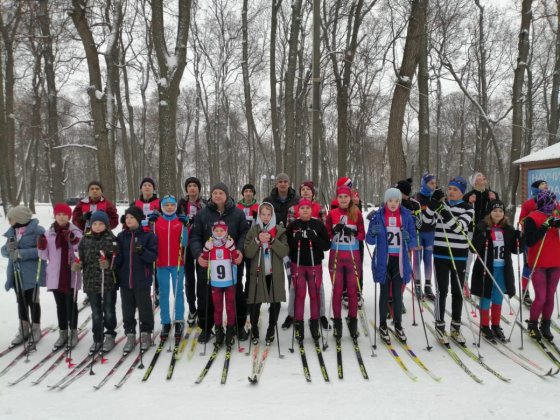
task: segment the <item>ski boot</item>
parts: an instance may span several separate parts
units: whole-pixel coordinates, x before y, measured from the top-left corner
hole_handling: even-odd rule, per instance
[[[303,321],[296,321],[292,324],[294,325],[295,333],[295,338],[298,342],[299,343],[303,342],[304,338],[304,325]]]
[[[331,330],[331,325],[330,325],[327,317],[325,316],[321,316],[320,319],[321,326],[323,330]]]
[[[419,299],[424,299],[424,295],[422,291],[421,282],[420,280],[415,280],[414,283],[414,290]]]
[[[225,339],[225,343],[226,347],[232,347],[234,343],[235,331],[235,326],[227,326],[226,328]],[[245,332],[245,339],[247,339],[249,335]],[[244,329],[242,330],[245,331]],[[239,336],[238,339],[239,341]]]
[[[407,339],[401,324],[399,323],[395,323],[395,332],[398,338],[401,342],[406,343]]]
[[[288,315],[285,319],[284,323],[280,326],[283,330],[287,330],[291,327],[294,322],[294,318],[292,316]]]
[[[309,326],[311,335],[314,341],[318,341],[320,339],[319,326],[319,320],[315,319],[311,319],[310,321],[309,319]]]
[[[436,326],[435,330],[438,337],[438,341],[443,345],[448,346],[449,344],[449,338],[446,332],[445,327],[445,323],[443,322],[436,322]]]
[[[161,337],[163,338],[168,337],[171,329],[171,324],[163,324],[162,327],[161,333]]]
[[[494,325],[490,328],[492,328],[492,331],[496,339],[506,344],[507,340],[504,333],[502,328],[498,325]]]
[[[189,312],[187,319],[187,323],[190,327],[194,326],[195,323],[197,318],[197,312],[196,310],[193,312]]]
[[[435,295],[433,292],[431,285],[427,280],[426,283],[424,287],[424,297],[429,300],[434,301],[435,299]]]
[[[496,338],[494,333],[492,329],[488,326],[482,326],[480,329],[480,331],[483,337],[488,340],[490,341],[494,341]]]
[[[388,329],[386,323],[382,322],[379,326],[379,331],[380,337],[386,344],[390,345],[392,343],[391,342]]]
[[[265,339],[267,344],[269,344],[273,342],[275,338],[275,325],[269,325],[266,332],[266,336]]]
[[[64,346],[65,346],[68,340],[68,330],[66,329],[64,330],[59,330],[59,336],[57,340],[55,342],[53,346],[52,351],[55,352],[62,348]]]
[[[356,317],[349,317],[348,320],[348,327],[350,335],[353,339],[357,339],[359,336],[358,325],[358,321]]]
[[[528,324],[528,331],[529,337],[530,337],[538,341],[542,340],[542,336],[539,330],[537,321],[529,321]]]
[[[461,326],[461,322],[459,321],[451,321],[450,333],[457,343],[464,346],[466,344],[466,340],[464,336],[462,334],[460,330]]]
[[[551,329],[551,320],[541,320],[540,327],[540,331],[542,336],[547,340],[551,342],[553,341],[554,337],[552,334]]]
[[[523,298],[523,302],[527,307],[531,307],[533,300],[532,300],[528,291],[523,290],[522,293]]]
[[[216,347],[222,347],[224,343],[225,334],[224,330],[222,326],[216,326],[215,329],[215,341],[214,343]]]
[[[136,335],[133,333],[130,333],[126,334],[126,342],[123,348],[123,354],[127,354],[133,351],[136,343]]]
[[[151,334],[148,332],[141,332],[140,337],[140,351],[145,352],[150,348],[151,344]]]
[[[342,319],[340,318],[334,318],[333,321],[333,336],[335,337],[336,341],[340,341],[342,337],[342,331],[343,333],[342,326]]]
[[[103,346],[103,352],[106,353],[110,352],[115,346],[115,336],[110,334],[106,334],[104,339]]]
[[[30,326],[29,322],[27,321],[22,321],[21,324],[18,329],[18,332],[15,337],[12,341],[11,344],[12,346],[16,346],[21,344],[26,340],[29,338]],[[23,330],[22,328],[23,325]]]

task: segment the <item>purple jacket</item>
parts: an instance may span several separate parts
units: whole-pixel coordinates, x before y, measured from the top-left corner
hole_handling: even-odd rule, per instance
[[[52,225],[45,233],[48,242],[47,249],[43,251],[39,250],[40,257],[48,262],[46,273],[46,286],[48,290],[54,290],[58,289],[58,285],[60,272],[61,256],[61,250],[56,248],[55,239],[56,241],[56,233]],[[81,272],[71,272],[71,287],[76,289],[76,283],[79,289],[81,286]],[[78,248],[79,242],[75,245],[69,245],[69,255],[68,260],[70,265],[76,258],[74,252],[78,253]],[[71,223],[70,224],[69,229],[78,237],[81,239],[83,235],[82,231],[77,227]]]

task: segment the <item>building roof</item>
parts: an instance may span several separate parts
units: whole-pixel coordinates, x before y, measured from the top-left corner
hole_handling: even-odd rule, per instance
[[[523,164],[528,163],[545,161],[557,159],[560,159],[560,142],[553,145],[545,148],[514,161],[514,164]]]

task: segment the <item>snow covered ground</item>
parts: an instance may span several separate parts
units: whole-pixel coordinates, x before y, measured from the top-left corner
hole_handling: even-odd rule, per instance
[[[0,379],[0,419],[21,419],[50,418],[54,419],[153,418],[276,418],[340,419],[404,418],[410,416],[419,419],[446,417],[457,419],[468,418],[558,418],[560,411],[560,378],[542,379],[526,371],[484,343],[480,351],[488,365],[511,379],[511,383],[504,383],[462,354],[461,358],[485,383],[477,384],[463,372],[435,342],[433,336],[427,335],[433,348],[428,353],[421,325],[412,326],[412,310],[411,295],[406,293],[405,303],[408,310],[403,323],[411,346],[422,360],[442,381],[437,383],[417,367],[399,345],[394,345],[405,364],[419,379],[415,382],[405,375],[378,340],[377,358],[372,357],[367,337],[361,336],[359,340],[370,381],[362,379],[348,336],[343,340],[344,380],[337,379],[335,350],[333,341],[324,355],[331,382],[323,381],[310,339],[306,337],[306,347],[312,382],[305,383],[299,353],[289,354],[291,331],[280,331],[281,351],[286,357],[280,361],[274,346],[260,382],[257,386],[249,384],[247,377],[251,370],[250,357],[237,352],[232,355],[227,385],[219,385],[224,355],[223,351],[201,385],[193,384],[208,359],[197,354],[203,349],[200,344],[192,361],[184,357],[178,362],[171,382],[165,379],[171,355],[164,351],[148,383],[140,382],[144,371],[136,371],[122,389],[116,390],[113,385],[120,379],[132,361],[132,357],[119,369],[111,381],[98,391],[93,389],[120,356],[123,343],[111,353],[107,364],[94,366],[95,376],[85,375],[64,391],[50,390],[46,387],[61,378],[69,369],[62,365],[39,386],[30,384],[45,368],[12,388],[7,384],[20,376],[50,350],[57,334],[52,332],[38,344],[38,352],[31,354],[29,363],[21,361]],[[0,351],[7,347],[17,329],[16,304],[13,292],[7,293],[0,290]],[[55,301],[50,294],[41,290],[42,326],[56,325]],[[374,289],[369,268],[369,257],[365,257],[365,308],[370,319],[374,316]],[[525,340],[525,354],[547,369],[553,366],[536,346]],[[49,206],[38,206],[38,217],[46,228],[52,221],[52,212]],[[74,351],[75,360],[82,360],[92,340],[90,333]],[[0,369],[4,368],[17,354],[15,350],[0,359]],[[0,284],[4,284],[7,259],[0,258]],[[516,348],[521,345],[517,328],[511,345]],[[0,231],[6,232],[7,220],[0,218]],[[279,318],[282,322],[287,312],[284,306]],[[431,315],[425,312],[426,320],[433,321]],[[121,319],[119,302],[116,315]],[[473,335],[465,334],[470,343]],[[82,319],[89,313],[86,308]],[[152,349],[146,359],[151,359]]]

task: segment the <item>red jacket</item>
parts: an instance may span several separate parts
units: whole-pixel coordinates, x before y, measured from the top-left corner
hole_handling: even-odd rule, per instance
[[[532,212],[537,210],[536,202],[534,198],[530,198],[532,199],[527,200],[522,204],[520,213],[519,218],[519,223],[521,227],[522,230],[524,221]],[[553,212],[553,215],[557,216],[560,212],[560,204],[557,208],[557,210]]]
[[[186,246],[188,238],[188,231],[181,221],[174,214],[171,219],[164,215],[156,221],[154,232],[158,239],[158,249],[157,266],[162,267],[183,266],[183,253],[182,248]]]
[[[311,217],[320,220],[324,225],[326,222],[326,217],[327,215],[325,209],[321,206],[319,202],[313,200],[312,205],[312,212]],[[289,208],[288,213],[287,220],[288,224],[299,218],[299,203]]]
[[[536,267],[543,268],[560,267],[560,236],[558,228],[550,228],[547,232],[544,238],[544,244],[542,244],[542,239],[532,246],[528,246],[528,263],[531,268],[536,264]],[[539,211],[533,211],[528,217],[534,221],[537,229],[547,220],[549,216]],[[540,255],[537,257],[540,248],[541,250]]]
[[[142,210],[145,218],[152,213],[156,211],[159,212],[160,210],[160,203],[159,198],[158,198],[154,196],[151,200],[146,201],[141,198],[141,197],[137,199],[134,203],[134,207],[135,206]]]
[[[338,249],[344,251],[355,250],[359,249],[358,241],[363,241],[365,238],[365,231],[363,219],[361,212],[357,211],[358,216],[356,221],[352,221],[348,216],[346,209],[336,208],[328,212],[326,225],[329,236],[332,240],[331,245],[331,249]],[[349,238],[344,235],[334,233],[333,227],[340,223],[341,223],[355,231],[356,233],[354,238]]]
[[[237,208],[241,209],[244,213],[248,224],[251,226],[256,222],[256,220],[258,213],[259,207],[259,203],[255,201],[252,205],[247,205],[241,201],[238,201],[237,206]]]
[[[98,210],[102,210],[106,212],[109,218],[110,228],[113,229],[117,227],[119,220],[117,210],[114,204],[102,196],[99,200],[94,202],[91,198],[87,197],[81,199],[75,207],[72,214],[72,223],[83,231],[88,227],[87,222],[83,217],[87,212],[93,212]]]

